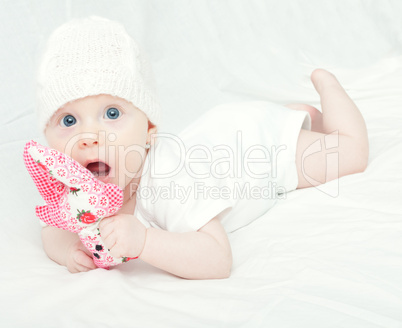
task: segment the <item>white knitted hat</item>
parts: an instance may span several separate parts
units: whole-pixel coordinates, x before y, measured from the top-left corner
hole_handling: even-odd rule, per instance
[[[153,76],[151,68],[135,41],[129,36],[121,24],[99,17],[92,16],[84,19],[75,19],[57,28],[50,37],[39,68],[38,79],[37,110],[40,128],[43,132],[49,120],[56,111],[68,102],[91,95],[107,94],[119,97],[131,102],[146,114],[149,120],[157,126],[160,122],[160,109],[155,90]]]

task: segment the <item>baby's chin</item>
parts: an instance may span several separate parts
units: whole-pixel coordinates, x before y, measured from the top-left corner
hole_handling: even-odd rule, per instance
[[[96,179],[106,184],[109,183],[110,183],[110,178],[107,174],[107,176],[95,176]]]
[[[130,194],[128,195],[133,195],[137,190],[139,183],[140,183],[138,179],[134,178],[131,178],[126,176],[124,183],[120,184],[121,185],[117,184],[120,188],[122,188],[124,192]]]
[[[104,176],[99,176],[95,178],[105,183],[108,183],[116,185],[122,189],[123,191],[126,187],[126,183],[119,181],[120,180],[116,177],[111,176],[113,175],[108,175]]]

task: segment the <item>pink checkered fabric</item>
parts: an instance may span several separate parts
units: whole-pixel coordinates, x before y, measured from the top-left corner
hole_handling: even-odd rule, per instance
[[[114,258],[104,246],[98,227],[101,220],[116,213],[123,204],[123,190],[114,184],[106,184],[96,179],[91,172],[66,155],[55,150],[41,145],[31,140],[25,146],[23,155],[26,167],[46,205],[36,207],[36,214],[38,218],[47,224],[55,227],[77,233],[83,243],[93,255],[94,263],[99,267],[106,268],[133,259],[128,257]]]

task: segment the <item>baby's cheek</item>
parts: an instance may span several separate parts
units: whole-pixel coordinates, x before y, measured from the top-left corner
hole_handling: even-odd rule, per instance
[[[46,137],[47,142],[50,148],[52,148],[57,150],[60,152],[65,153],[66,146],[65,145],[65,144],[60,138]],[[71,156],[71,154],[67,154],[70,156]]]
[[[66,131],[62,131],[58,128],[52,127],[54,128],[48,128],[45,133],[45,136],[48,143],[49,147],[57,150],[68,155],[69,156],[74,158],[73,153],[75,147],[79,140],[78,136],[76,136],[68,130]]]
[[[143,164],[144,159],[144,150],[138,149],[138,147],[132,147],[124,149],[120,146],[116,160],[116,168],[114,180],[115,184],[124,189],[131,180],[138,177],[138,172]]]
[[[128,176],[132,178],[133,178],[138,171],[139,171],[145,160],[145,151],[142,149],[136,149],[126,153],[124,160],[124,165]]]
[[[57,143],[61,140],[58,140],[57,136],[53,128],[47,127],[45,131],[45,137],[47,142],[49,146],[50,147],[56,149],[57,147]]]

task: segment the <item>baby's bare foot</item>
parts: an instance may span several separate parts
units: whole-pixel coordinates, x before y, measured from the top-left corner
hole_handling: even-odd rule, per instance
[[[331,73],[323,69],[316,69],[312,72],[311,76],[311,80],[314,86],[318,93],[321,93],[324,87],[333,86],[339,87],[340,85],[338,81],[335,76]]]

